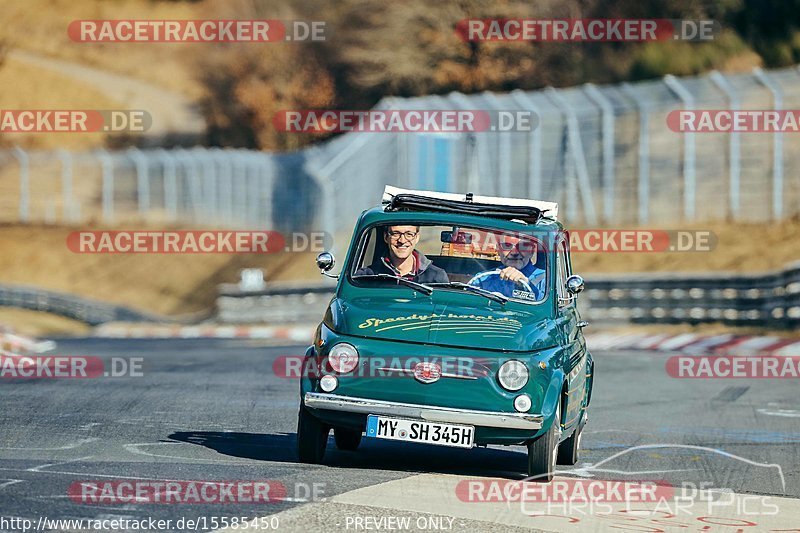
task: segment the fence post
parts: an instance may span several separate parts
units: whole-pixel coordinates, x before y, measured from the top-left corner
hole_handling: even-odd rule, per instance
[[[649,220],[649,109],[647,104],[635,91],[628,82],[621,85],[623,91],[634,101],[639,117],[638,163],[639,178],[638,193],[638,222],[645,225]]]
[[[684,142],[683,163],[684,193],[684,215],[687,220],[693,220],[695,217],[696,203],[696,153],[695,136],[694,132],[683,132],[683,138]],[[694,98],[675,76],[671,75],[666,75],[663,80],[669,89],[675,93],[682,102],[687,110],[694,111],[695,107]]]
[[[260,190],[260,176],[259,153],[248,153],[246,165],[246,180],[242,187],[246,187],[246,205],[245,207],[246,219],[250,228],[254,230],[259,227],[258,209]]]
[[[101,149],[98,154],[102,167],[102,210],[104,222],[111,222],[114,217],[114,164],[112,156],[105,150]]]
[[[469,169],[470,175],[470,181],[474,186],[474,188],[470,187],[470,191],[479,194],[491,194],[491,192],[486,190],[483,181],[489,177],[490,173],[486,167],[489,162],[489,149],[486,136],[479,133],[472,132],[472,139],[474,139],[474,148],[472,152],[474,161],[474,169]],[[469,110],[476,107],[464,94],[456,92],[448,95],[449,100],[456,104],[456,110]]]
[[[213,152],[196,147],[195,152],[198,157],[203,159],[202,169],[203,183],[202,187],[203,205],[203,210],[202,217],[205,221],[218,223],[217,198],[217,183],[216,158]]]
[[[530,144],[528,152],[528,187],[529,195],[534,199],[541,199],[542,193],[542,174],[541,170],[542,152],[542,115],[533,98],[522,90],[516,89],[511,94],[513,99],[524,109],[528,109],[534,112],[537,117],[537,122],[536,126],[530,133]]]
[[[192,209],[194,220],[202,220],[207,218],[202,216],[204,204],[202,182],[202,178],[200,170],[200,163],[197,158],[200,156],[194,155],[196,150],[191,152],[180,149],[181,158],[183,161],[184,170],[190,192],[190,196],[192,204]]]
[[[583,88],[589,99],[601,109],[602,133],[602,146],[603,162],[602,181],[604,189],[603,218],[606,223],[611,222],[614,215],[615,189],[615,118],[613,106],[594,84],[586,83]]]
[[[133,161],[136,167],[137,183],[137,191],[138,211],[140,215],[145,215],[149,210],[150,205],[149,170],[148,160],[140,150],[134,146],[128,149],[128,155]]]
[[[71,153],[61,148],[58,152],[61,163],[62,200],[62,214],[65,221],[70,222],[74,221],[75,216],[73,204],[74,204],[73,191],[73,157]]]
[[[233,185],[234,191],[234,199],[235,205],[233,214],[236,219],[236,224],[242,227],[246,227],[248,223],[247,214],[247,199],[248,185],[247,181],[248,175],[248,160],[246,151],[242,150],[237,150],[232,154],[235,158],[234,170],[235,182]]]
[[[30,219],[30,190],[29,167],[29,157],[27,152],[19,147],[15,146],[13,150],[14,157],[18,160],[20,169],[19,174],[20,191],[19,204],[19,217],[21,222],[28,222]]]
[[[235,155],[230,148],[216,152],[216,156],[218,168],[218,188],[220,199],[220,206],[221,220],[228,224],[232,223],[233,215],[233,168]]]
[[[741,158],[740,134],[734,127],[729,134],[729,196],[730,212],[731,216],[734,220],[738,219],[740,212],[740,192]],[[712,71],[709,76],[711,80],[726,97],[728,101],[729,108],[733,111],[738,111],[741,107],[741,101],[738,95],[724,75],[717,71]]]
[[[591,224],[596,224],[597,220],[594,206],[591,186],[581,138],[579,124],[576,113],[563,96],[555,88],[549,87],[545,90],[564,115],[567,123],[568,144],[575,167],[579,183],[579,195],[584,208],[585,220]],[[569,202],[574,201],[570,197]]]
[[[776,131],[773,136],[773,187],[772,191],[773,209],[773,218],[779,221],[783,216],[783,204],[782,200],[784,175],[783,158],[783,132]],[[775,83],[761,68],[757,67],[753,69],[753,74],[758,81],[772,93],[775,112],[783,110],[783,91],[779,84]]]
[[[310,169],[310,174],[314,177],[322,190],[323,206],[322,220],[324,231],[330,231],[333,238],[331,252],[335,251],[337,240],[336,235],[338,228],[336,227],[337,211],[342,205],[346,205],[352,199],[337,199],[335,183],[332,177],[333,173],[369,141],[369,133],[353,133],[348,145],[341,150],[319,170]]]
[[[498,144],[498,189],[501,197],[508,197],[512,195],[511,172],[511,145],[510,138],[511,132],[507,131],[495,131],[488,134],[496,133]],[[490,92],[483,93],[483,95],[499,113],[502,109],[496,96]],[[498,112],[498,120],[497,127],[500,126]]]
[[[177,178],[175,161],[173,157],[173,153],[163,149],[158,149],[159,158],[162,165],[164,194],[164,202],[169,221],[175,221],[177,218]]]

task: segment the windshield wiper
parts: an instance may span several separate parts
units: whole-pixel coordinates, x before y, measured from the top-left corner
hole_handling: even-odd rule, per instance
[[[430,287],[441,287],[456,288],[479,294],[491,300],[504,304],[508,301],[508,297],[501,294],[483,289],[479,287],[460,282],[449,282],[445,283],[431,283]]]
[[[356,275],[352,276],[352,279],[387,279],[394,280],[426,295],[431,295],[433,291],[430,286],[407,279],[402,277],[389,274],[365,274],[363,275]]]

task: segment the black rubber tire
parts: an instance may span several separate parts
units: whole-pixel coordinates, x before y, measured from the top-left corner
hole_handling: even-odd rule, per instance
[[[574,465],[579,461],[581,439],[582,431],[585,424],[582,419],[578,426],[569,438],[568,438],[561,443],[558,448],[557,464],[562,465]]]
[[[339,427],[334,427],[334,436],[337,449],[347,451],[355,451],[359,447],[362,437],[362,432],[360,431]]]
[[[298,417],[297,438],[297,448],[299,460],[304,463],[317,464],[321,463],[325,454],[327,443],[328,435],[330,428],[315,417],[301,404]]]
[[[558,406],[554,420],[549,430],[543,435],[528,444],[528,481],[547,483],[552,481],[554,475],[560,435],[560,406]]]

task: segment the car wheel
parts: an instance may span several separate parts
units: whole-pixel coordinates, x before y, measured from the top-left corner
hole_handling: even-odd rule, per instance
[[[562,465],[574,465],[578,462],[582,436],[582,431],[585,424],[585,417],[579,424],[571,436],[559,445],[558,450],[557,464]]]
[[[338,427],[334,427],[334,435],[336,447],[340,450],[353,451],[359,447],[362,437],[361,431]]]
[[[528,474],[530,481],[541,482],[548,482],[552,481],[555,469],[558,450],[558,446],[561,432],[560,425],[560,405],[558,405],[554,419],[548,432],[528,444]]]
[[[304,463],[318,464],[322,462],[326,450],[329,427],[324,424],[314,416],[301,404],[298,417],[297,438],[297,447],[299,460]]]

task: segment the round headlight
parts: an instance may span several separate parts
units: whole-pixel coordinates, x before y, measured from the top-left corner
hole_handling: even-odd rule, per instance
[[[335,372],[342,373],[348,373],[355,369],[358,363],[359,356],[355,347],[347,343],[339,343],[334,346],[329,353],[328,358],[330,366]]]
[[[515,398],[514,402],[514,406],[517,411],[523,413],[527,412],[530,410],[532,403],[530,397],[525,394],[521,394]]]
[[[502,387],[510,391],[516,391],[522,388],[527,382],[529,377],[529,373],[525,364],[520,361],[514,360],[509,360],[502,365],[498,373],[498,380]]]
[[[320,388],[325,392],[331,392],[336,389],[338,385],[338,381],[336,377],[332,375],[324,375],[320,380]]]

